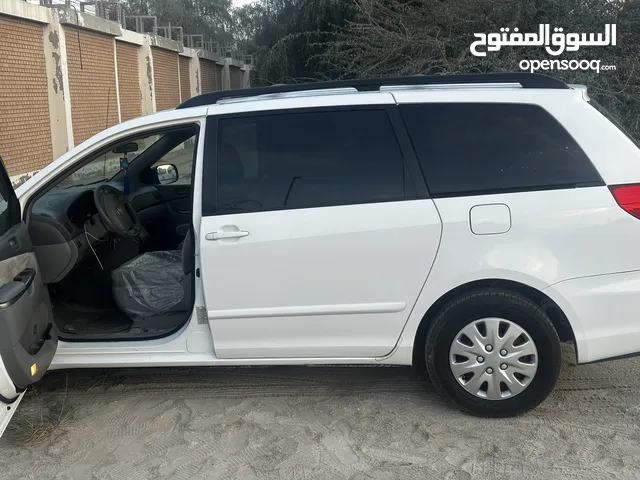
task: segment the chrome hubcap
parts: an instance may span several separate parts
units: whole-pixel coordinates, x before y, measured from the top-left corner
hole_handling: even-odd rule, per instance
[[[538,354],[535,344],[527,332],[518,325],[506,319],[486,318],[473,321],[461,329],[454,338],[449,354],[451,371],[458,382],[466,391],[478,397],[491,400],[499,400],[512,397],[522,392],[530,384],[536,373],[538,364]]]

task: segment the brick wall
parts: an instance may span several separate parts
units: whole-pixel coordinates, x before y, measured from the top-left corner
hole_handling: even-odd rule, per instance
[[[116,41],[116,51],[118,75],[118,82],[121,110],[121,120],[124,121],[141,116],[142,112],[141,105],[141,95],[139,78],[138,55],[139,46],[118,41]]]
[[[190,70],[190,61],[189,57],[179,56],[180,81],[181,101],[185,101],[191,97]]]
[[[200,59],[201,77],[202,85],[201,87],[202,93],[206,93],[219,90],[221,87],[221,82],[218,78],[216,63],[205,59]]]
[[[158,48],[152,48],[154,70],[156,97],[156,109],[159,111],[175,108],[180,102],[179,77],[179,66],[178,59],[179,55],[175,52],[165,50]]]
[[[170,49],[181,50],[180,45],[158,38],[124,30],[114,23],[79,12],[78,19],[79,29],[73,20],[76,12],[62,5],[53,10],[30,0],[28,4],[20,0],[0,0],[0,152],[11,178],[22,179],[50,163],[53,157],[79,144],[116,123],[160,110],[173,108],[190,97],[195,81],[202,92],[221,91],[223,66],[205,58],[199,58],[198,79],[190,68],[193,54],[216,58],[185,48],[181,54]],[[238,80],[234,75],[233,84],[238,86]]]
[[[221,65],[216,64],[216,79],[218,90],[222,90],[223,86],[222,78],[223,74],[224,67]]]
[[[239,68],[231,66],[229,69],[230,71],[230,89],[238,89],[242,88],[242,81],[243,73]]]
[[[74,140],[76,145],[108,127],[118,123],[117,103],[115,77],[114,44],[115,38],[108,36],[80,29],[80,49],[76,28],[64,27],[67,52],[71,108]],[[80,64],[80,50],[82,54],[82,70]]]
[[[52,161],[52,149],[47,85],[43,41],[43,27],[36,23],[0,16],[0,93],[0,153],[10,175],[38,170]]]

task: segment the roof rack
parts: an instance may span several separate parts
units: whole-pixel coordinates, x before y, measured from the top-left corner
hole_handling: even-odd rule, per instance
[[[373,79],[360,79],[280,85],[265,87],[220,91],[208,93],[196,96],[180,104],[177,109],[214,104],[223,99],[250,97],[262,95],[295,92],[344,88],[353,88],[360,92],[366,92],[379,91],[380,87],[387,86],[474,84],[509,83],[518,83],[524,88],[557,89],[568,89],[569,87],[562,81],[546,75],[529,73],[486,73],[482,74],[446,75],[377,78]]]

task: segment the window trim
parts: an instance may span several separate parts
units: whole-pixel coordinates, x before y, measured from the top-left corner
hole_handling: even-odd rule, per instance
[[[0,215],[4,219],[6,219],[7,227],[5,231],[0,232],[0,236],[7,234],[14,227],[22,221],[21,217],[20,204],[12,184],[4,163],[0,156],[0,181],[7,189],[7,199],[6,197],[7,208]]]
[[[530,186],[495,188],[489,188],[477,190],[467,190],[438,193],[429,192],[430,197],[434,199],[442,198],[463,197],[517,193],[595,187],[600,187],[606,185],[599,172],[585,151],[566,128],[554,115],[541,105],[536,103],[518,102],[496,102],[476,101],[462,102],[440,101],[432,102],[430,101],[426,102],[410,102],[398,104],[398,110],[415,154],[418,165],[423,178],[428,188],[427,175],[418,159],[418,150],[412,138],[407,119],[402,107],[426,106],[433,105],[512,105],[536,107],[541,110],[557,123],[557,124],[582,152],[585,157],[596,173],[599,179],[589,182],[573,182],[567,183]]]
[[[203,154],[203,161],[202,184],[203,188],[202,203],[202,216],[216,216],[250,214],[304,209],[331,208],[352,205],[399,202],[421,200],[430,198],[425,179],[421,171],[419,163],[397,105],[376,104],[374,105],[354,105],[319,107],[289,108],[275,110],[243,112],[224,114],[213,114],[207,116],[205,128],[205,142]],[[373,110],[386,112],[402,156],[405,168],[410,178],[404,180],[412,183],[415,191],[414,196],[401,199],[385,200],[377,200],[364,202],[342,203],[335,205],[292,207],[287,207],[249,212],[243,212],[231,213],[218,211],[218,181],[217,154],[219,121],[240,118],[252,118],[282,115],[312,113],[325,113],[351,111],[371,111]],[[205,195],[204,191],[210,191],[210,195]],[[208,189],[204,188],[206,178]]]

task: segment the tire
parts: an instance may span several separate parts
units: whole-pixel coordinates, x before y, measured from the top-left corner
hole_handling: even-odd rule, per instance
[[[453,401],[458,408],[473,415],[488,417],[505,417],[518,415],[538,406],[553,390],[561,369],[561,353],[559,337],[550,319],[540,307],[525,296],[508,290],[485,288],[458,297],[441,310],[428,329],[425,345],[425,360],[428,374],[437,390],[444,396]],[[460,348],[460,341],[466,346],[469,337],[460,336],[469,331],[470,325],[490,336],[486,328],[500,329],[495,344],[502,344],[501,334],[506,338],[505,328],[513,334],[522,329],[525,334],[517,340],[510,341],[514,352],[509,362],[514,365],[512,369],[506,363],[500,363],[499,368],[506,371],[495,374],[490,393],[495,399],[489,399],[487,383],[476,386],[490,372],[494,376],[494,368],[483,368],[488,364],[495,365],[503,359],[497,356],[507,352],[506,348],[493,351],[486,360],[482,355],[472,359],[454,355]],[[472,386],[467,374],[458,377],[452,372],[461,360],[463,365],[472,367],[479,371],[477,380]],[[477,345],[484,349],[494,349],[482,335],[469,342],[473,347],[471,358],[475,356]],[[537,363],[537,371],[527,378],[518,373],[522,360],[530,372],[535,366],[530,367],[528,362]],[[511,382],[514,391],[525,388],[514,394],[502,379],[507,370],[511,376],[518,375],[518,384]],[[533,341],[534,355],[517,357],[518,348],[532,348],[528,340]]]

